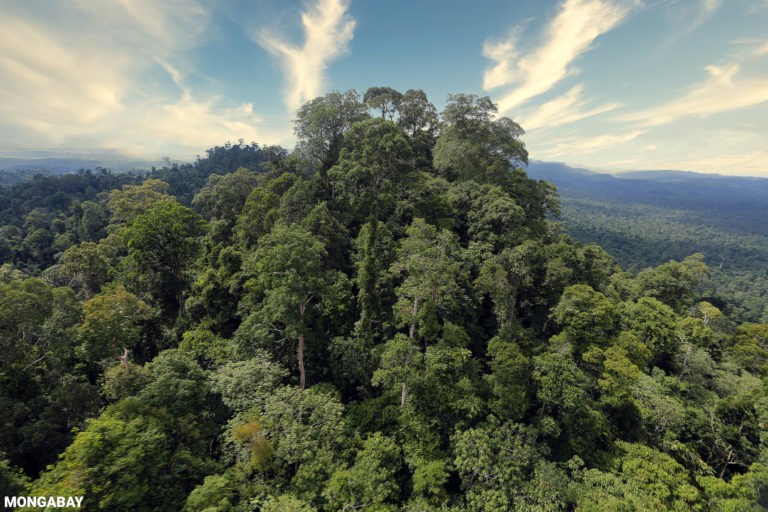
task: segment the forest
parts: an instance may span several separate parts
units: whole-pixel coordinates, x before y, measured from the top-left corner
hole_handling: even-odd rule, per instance
[[[528,177],[524,130],[484,96],[453,94],[439,114],[423,91],[373,87],[364,92],[333,92],[304,104],[295,116],[296,149],[240,143],[214,147],[194,163],[136,173],[87,170],[61,176],[38,176],[0,189],[0,490],[7,496],[83,496],[83,510],[188,512],[491,511],[759,511],[768,509],[768,324],[744,321],[724,300],[714,300],[703,287],[714,271],[697,252],[657,264],[623,270],[600,245],[577,242],[557,220],[563,205],[553,184]]]
[[[699,174],[670,171],[654,171],[623,173],[616,177],[573,168],[560,164],[532,162],[528,169],[528,174],[551,182],[557,186],[561,202],[561,216],[556,219],[574,239],[586,243],[597,243],[613,256],[622,268],[634,272],[664,263],[672,259],[681,260],[692,254],[701,253],[711,270],[699,283],[699,295],[715,305],[736,322],[768,323],[768,224],[758,212],[768,210],[768,179]]]

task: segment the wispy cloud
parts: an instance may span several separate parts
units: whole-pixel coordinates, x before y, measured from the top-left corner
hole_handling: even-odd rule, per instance
[[[658,125],[668,123],[687,116],[706,116],[759,104],[768,100],[768,77],[752,78],[739,78],[740,66],[737,62],[721,66],[708,66],[704,68],[710,73],[708,79],[696,85],[689,91],[680,97],[648,109],[620,116],[617,120],[622,121],[637,122],[644,126]]]
[[[690,3],[682,3],[672,2],[666,16],[670,17],[675,28],[674,32],[661,43],[653,54],[654,58],[662,56],[665,50],[690,34],[706,22],[710,20],[723,3],[723,0],[700,0]]]
[[[549,158],[563,155],[584,154],[611,147],[628,142],[647,132],[644,130],[638,130],[622,134],[606,134],[593,137],[567,137],[562,139],[549,142],[549,147],[546,145],[540,149],[540,154],[544,157]]]
[[[521,55],[518,49],[519,30],[514,30],[507,39],[494,42],[486,41],[483,50],[483,55],[497,63],[485,71],[483,86],[485,90],[511,85],[515,86],[498,98],[499,110],[505,112],[538,95],[547,91],[564,78],[577,72],[571,64],[582,54],[589,50],[596,38],[618,26],[626,17],[632,5],[628,3],[618,3],[607,0],[565,0],[556,16],[545,28],[542,45]]]
[[[591,108],[587,107],[589,102],[581,98],[584,88],[583,84],[579,84],[564,94],[539,106],[532,112],[519,120],[522,127],[529,131],[544,127],[552,128],[577,121],[613,110],[622,106],[622,103],[614,102]]]
[[[302,13],[301,17],[305,35],[305,43],[300,46],[285,42],[283,37],[267,31],[261,32],[256,39],[258,43],[281,60],[281,65],[286,75],[285,102],[288,108],[293,111],[304,102],[321,94],[326,70],[330,62],[347,53],[349,44],[354,34],[355,22],[347,13],[348,4],[346,0],[319,0],[313,9]]]
[[[768,0],[757,0],[747,9],[747,14],[753,14],[758,12],[764,9],[768,9]]]
[[[152,0],[73,0],[69,2],[37,4],[32,0],[28,3],[8,6],[0,22],[0,145],[35,147],[104,147],[131,148],[135,153],[149,152],[187,158],[211,145],[240,138],[263,141],[259,134],[261,118],[254,114],[250,105],[228,102],[217,96],[195,94],[185,83],[185,52],[204,39],[209,13],[196,1],[159,3]],[[160,86],[157,80],[163,68],[177,88]]]

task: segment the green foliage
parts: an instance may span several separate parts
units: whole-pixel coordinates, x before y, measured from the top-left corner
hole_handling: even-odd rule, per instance
[[[535,510],[560,509],[564,503],[563,475],[555,468],[547,464],[536,442],[536,433],[520,424],[507,423],[489,425],[457,433],[453,439],[455,455],[454,464],[462,482],[462,497],[467,511]]]
[[[530,390],[530,360],[522,352],[517,344],[513,341],[507,341],[498,336],[490,340],[488,344],[488,353],[491,373],[486,376],[494,396],[489,404],[493,412],[500,418],[506,420],[516,420],[522,417],[528,406]]]
[[[175,201],[174,197],[167,194],[169,188],[168,184],[156,179],[148,179],[140,185],[126,185],[120,190],[114,190],[110,194],[107,205],[112,214],[112,222],[130,223],[145,213],[151,208],[162,203]]]
[[[226,362],[231,355],[232,350],[231,343],[211,331],[207,325],[198,325],[196,328],[188,330],[182,335],[182,339],[178,348],[180,352],[186,354],[195,360],[202,368],[207,369],[212,368]]]
[[[399,492],[396,477],[401,465],[400,451],[396,441],[377,432],[365,441],[362,449],[357,454],[354,464],[347,469],[335,471],[328,483],[323,495],[328,501],[328,510],[337,511],[349,511],[362,509],[380,512],[396,511]]]
[[[234,412],[242,412],[263,404],[269,394],[273,392],[287,375],[286,371],[271,361],[269,357],[265,352],[261,352],[251,359],[243,361],[230,362],[221,366],[209,376],[211,389],[221,395],[222,402]]]
[[[85,360],[96,361],[116,357],[126,350],[135,353],[142,353],[139,347],[140,339],[141,323],[149,318],[150,310],[146,304],[121,286],[117,286],[113,291],[95,297],[83,304],[84,320],[78,331],[78,339],[82,356]]]
[[[478,98],[473,95],[458,94],[449,96],[449,102],[442,114],[443,125],[434,149],[434,168],[451,180],[461,179],[503,185],[509,183],[509,165],[527,164],[528,154],[523,143],[518,139],[523,133],[522,128],[510,119],[505,117],[492,119],[497,112],[497,108],[488,97]]]
[[[671,359],[677,345],[677,339],[675,335],[675,318],[674,313],[671,309],[654,298],[642,297],[636,302],[626,302],[620,312],[622,329],[634,334],[640,342],[647,346],[652,356],[652,363],[663,368],[671,368],[673,364]]]
[[[310,332],[315,315],[322,312],[333,315],[335,306],[345,307],[339,297],[345,293],[341,285],[346,279],[340,272],[323,270],[323,261],[327,254],[323,243],[306,230],[295,225],[290,227],[277,227],[261,241],[259,248],[244,264],[246,272],[253,276],[246,284],[249,294],[247,305],[252,310],[251,319],[258,330],[258,337],[280,341],[298,341],[298,351],[299,385],[303,388],[306,382],[304,357],[305,339]],[[239,336],[247,337],[246,324],[239,330]]]
[[[196,482],[211,468],[211,462],[206,459],[206,444],[192,415],[177,417],[163,409],[143,404],[140,400],[128,398],[106,410],[102,415],[91,422],[86,430],[79,433],[58,462],[31,485],[30,494],[45,496],[84,496],[83,507],[92,510],[128,511],[177,510]]]
[[[565,289],[560,301],[552,311],[553,317],[563,330],[557,339],[570,344],[576,356],[580,355],[591,344],[605,346],[617,328],[618,318],[613,305],[605,296],[586,285],[574,285]]]
[[[643,511],[662,510],[675,511],[704,510],[700,492],[691,482],[682,466],[669,456],[643,445],[617,442],[622,454],[615,459],[616,473],[606,473],[596,469],[585,470],[581,476],[583,481],[576,492],[578,497],[575,510],[581,511],[612,510]]]
[[[163,201],[140,214],[123,233],[123,239],[129,252],[125,262],[126,281],[141,295],[147,295],[171,317],[184,309],[184,291],[187,285],[186,270],[201,248],[197,237],[205,232],[207,226],[204,220],[190,209],[172,201]]]
[[[260,417],[261,430],[273,446],[271,471],[274,477],[286,483],[296,496],[310,503],[319,502],[324,485],[349,448],[350,442],[347,423],[343,417],[343,406],[336,396],[313,388],[303,390],[292,387],[284,387],[276,390],[266,398]]]
[[[0,453],[0,487],[3,491],[5,496],[23,496],[28,484],[27,480],[21,472],[12,468],[2,453]]]
[[[362,217],[378,209],[385,213],[391,210],[395,201],[401,198],[413,183],[416,176],[410,164],[413,154],[412,150],[400,128],[392,122],[381,119],[370,119],[354,125],[344,135],[344,146],[340,154],[338,162],[328,173],[335,190],[348,196],[350,206],[358,212],[358,216]]]
[[[710,288],[725,275],[707,252],[633,274],[622,271],[600,246],[575,242],[546,216],[559,213],[557,194],[552,184],[531,179],[519,166],[528,160],[519,125],[497,114],[489,98],[452,95],[440,119],[423,91],[377,87],[365,94],[332,92],[299,108],[295,125],[299,143],[294,151],[242,143],[213,148],[194,164],[155,169],[146,177],[82,172],[67,178],[36,178],[0,198],[0,316],[0,452],[0,485],[31,494],[85,495],[87,510],[185,510],[189,512],[332,511],[757,510],[767,505],[765,464],[768,459],[768,333],[765,323],[737,324],[744,315],[762,312],[758,295],[739,296],[735,310]],[[723,288],[736,299],[736,289],[761,287],[760,275],[746,273]],[[759,260],[759,239],[729,253]],[[661,249],[642,238],[650,259]],[[629,223],[620,241],[638,231]]]
[[[296,114],[295,127],[295,133],[299,141],[300,147],[318,161],[320,165],[321,173],[327,171],[336,163],[343,144],[344,133],[354,124],[367,118],[366,105],[360,102],[359,95],[356,91],[351,90],[344,93],[332,92],[323,97],[315,98],[298,109]]]

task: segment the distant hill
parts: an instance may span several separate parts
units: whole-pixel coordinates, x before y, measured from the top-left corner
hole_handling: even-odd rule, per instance
[[[563,164],[532,161],[527,170],[530,177],[547,180],[555,184],[562,196],[610,203],[643,205],[674,209],[686,212],[689,218],[697,217],[699,221],[719,228],[768,236],[768,223],[763,212],[768,212],[768,178],[739,177],[676,171],[639,171],[623,173],[619,176],[595,173],[584,169],[571,168]]]
[[[80,169],[108,168],[116,172],[131,170],[148,170],[154,165],[160,166],[159,162],[152,162],[144,160],[129,160],[110,157],[102,159],[67,157],[46,157],[40,158],[18,157],[0,157],[0,186],[7,186],[31,179],[35,174],[50,175],[60,175],[75,172]]]
[[[768,322],[768,202],[768,179],[726,176],[677,171],[636,171],[614,176],[570,167],[563,164],[532,161],[527,170],[530,177],[550,181],[557,186],[562,202],[562,216],[560,220],[567,232],[579,241],[598,243],[616,258],[622,268],[633,271],[663,263],[671,259],[680,260],[694,253],[702,253],[713,272],[710,280],[705,283],[703,293],[721,296],[736,307],[736,312],[742,320]]]

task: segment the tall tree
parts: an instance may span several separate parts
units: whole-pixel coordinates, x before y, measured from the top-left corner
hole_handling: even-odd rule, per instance
[[[414,341],[420,311],[426,301],[430,301],[436,306],[445,306],[459,299],[460,292],[458,282],[462,272],[458,257],[459,247],[455,235],[444,229],[440,230],[416,217],[407,231],[407,237],[402,240],[397,259],[392,266],[392,272],[404,276],[403,283],[397,288],[398,301],[395,307],[395,313],[401,323],[408,327],[408,337]],[[408,383],[407,376],[403,381],[402,387],[401,406],[406,406]],[[406,361],[404,366],[409,366],[410,362]]]
[[[187,284],[185,273],[188,267],[201,248],[197,238],[207,230],[207,224],[200,216],[188,208],[171,201],[162,201],[138,217],[123,233],[123,239],[128,249],[126,261],[129,277],[135,288],[158,300],[167,314],[172,316],[184,310],[184,291]]]
[[[528,163],[528,154],[524,144],[520,139],[524,132],[520,126],[509,118],[503,117],[493,120],[498,110],[488,97],[478,98],[474,95],[457,94],[449,96],[449,102],[442,114],[443,124],[434,149],[434,162],[435,168],[450,179],[471,179],[480,183],[507,184],[510,179],[509,168]]]
[[[371,87],[364,94],[363,100],[370,108],[381,112],[381,119],[388,117],[392,122],[395,112],[398,112],[400,102],[403,96],[401,93],[389,87]]]
[[[309,232],[297,225],[287,227],[277,227],[269,234],[263,237],[256,252],[244,264],[244,270],[253,277],[245,284],[250,296],[246,300],[252,312],[251,317],[241,328],[241,333],[254,323],[271,338],[277,338],[280,342],[296,341],[300,388],[304,389],[306,385],[305,354],[305,338],[312,325],[312,318],[324,308],[345,279],[341,272],[324,270],[323,263],[327,254],[324,244]]]
[[[351,127],[344,137],[344,145],[337,165],[330,170],[329,174],[335,190],[348,194],[350,203],[357,209],[360,216],[369,214],[379,205],[388,206],[383,213],[387,213],[395,199],[399,199],[412,183],[414,175],[410,161],[413,153],[409,144],[399,127],[390,121],[379,119],[371,119],[357,123]]]
[[[336,163],[343,144],[343,138],[346,131],[355,123],[368,117],[366,105],[360,101],[358,91],[350,90],[344,93],[334,91],[322,97],[316,98],[300,107],[295,122],[295,132],[300,146],[319,162],[321,176],[325,177],[328,170]]]

